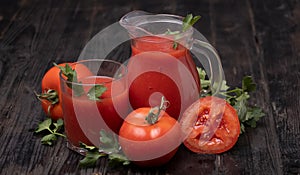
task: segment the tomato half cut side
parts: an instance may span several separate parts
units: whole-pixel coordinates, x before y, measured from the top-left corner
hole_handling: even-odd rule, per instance
[[[191,105],[184,113],[180,120],[180,124],[185,137],[184,141],[184,145],[189,149],[194,152],[199,153],[216,154],[224,152],[230,149],[234,146],[238,139],[240,132],[240,125],[238,116],[236,110],[228,103],[223,99],[217,97],[210,96],[201,98]]]

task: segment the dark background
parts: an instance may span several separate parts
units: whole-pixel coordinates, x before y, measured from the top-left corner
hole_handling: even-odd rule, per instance
[[[157,0],[141,1],[101,0],[0,0],[0,156],[0,174],[300,174],[300,58],[300,2],[296,0],[193,0],[179,1],[171,0],[167,1]],[[78,161],[83,157],[66,148],[64,139],[60,138],[53,147],[40,145],[40,136],[33,133],[38,123],[44,120],[46,116],[42,111],[40,103],[34,96],[34,91],[40,92],[40,83],[45,72],[52,66],[52,61],[57,63],[76,60],[85,45],[91,38],[105,27],[119,20],[125,13],[137,9],[143,10],[155,13],[170,13],[184,16],[188,13],[198,14],[203,17],[195,26],[209,41],[219,51],[227,82],[230,86],[240,86],[242,77],[246,75],[252,75],[258,86],[257,91],[251,95],[251,104],[259,106],[265,111],[266,116],[258,122],[257,129],[246,128],[247,133],[241,135],[237,143],[230,151],[217,155],[198,155],[190,152],[182,146],[172,161],[161,168],[141,169],[134,166],[109,168],[106,158],[100,160],[95,168],[83,169],[78,168]]]

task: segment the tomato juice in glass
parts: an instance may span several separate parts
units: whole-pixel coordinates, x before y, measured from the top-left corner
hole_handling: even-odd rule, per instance
[[[89,145],[99,146],[100,142],[99,139],[100,135],[99,132],[103,129],[108,132],[113,131],[117,134],[123,122],[123,118],[127,117],[128,111],[128,101],[127,78],[127,68],[120,63],[108,60],[87,60],[74,64],[83,64],[89,68],[93,74],[93,75],[78,79],[78,83],[68,82],[63,78],[61,78],[62,100],[64,117],[65,129],[68,141],[68,147],[74,150],[78,151],[79,143],[82,142]],[[90,89],[94,87],[96,84],[106,86],[106,91],[101,95],[97,101],[89,99],[87,95]],[[74,91],[68,87],[68,83],[72,83],[72,87],[79,86],[83,87],[84,93],[78,97]]]
[[[196,66],[188,49],[179,43],[174,43],[177,42],[165,37],[155,36],[145,36],[132,39],[131,50],[132,48],[132,56],[129,61],[128,65],[129,77],[129,94],[130,102],[133,108],[158,105],[163,94],[170,104],[166,111],[170,115],[175,118],[178,119],[184,110],[191,104],[199,98],[200,86],[200,82],[198,73],[196,69]]]

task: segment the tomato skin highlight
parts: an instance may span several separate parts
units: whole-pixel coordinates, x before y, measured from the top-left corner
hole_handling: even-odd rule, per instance
[[[60,77],[59,75],[60,71],[60,70],[57,66],[53,66],[44,74],[41,85],[42,93],[46,93],[49,90],[54,90],[57,92],[58,96],[58,103],[54,104],[50,104],[52,103],[46,99],[40,99],[41,101],[42,107],[44,112],[50,117],[54,120],[62,119],[63,117],[63,113],[61,101]],[[89,69],[86,66],[79,64],[68,63],[70,62],[66,63],[62,63],[57,65],[60,66],[65,67],[66,64],[69,64],[72,68],[76,70],[78,78],[79,78],[92,75],[92,74]]]
[[[135,110],[128,115],[123,123],[121,128],[119,132],[119,142],[125,155],[134,163],[139,166],[144,167],[149,167],[160,166],[168,162],[174,156],[177,151],[179,146],[182,142],[182,135],[179,124],[175,119],[170,116],[164,111],[161,112],[160,117],[156,123],[152,125],[148,124],[145,118],[150,110],[149,106],[144,108],[139,108]]]
[[[240,124],[238,116],[236,110],[228,103],[223,99],[216,97],[209,96],[207,97],[201,98],[191,105],[184,113],[180,121],[181,128],[185,135],[184,145],[190,150],[196,153],[217,154],[227,151],[233,147],[237,141],[240,133]]]

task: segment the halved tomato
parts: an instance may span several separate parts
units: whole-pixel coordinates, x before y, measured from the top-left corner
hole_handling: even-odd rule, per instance
[[[185,135],[184,145],[193,152],[200,153],[216,154],[224,152],[228,150],[234,146],[238,139],[240,132],[240,125],[237,113],[235,109],[228,103],[223,99],[217,97],[210,96],[201,98],[192,104],[184,113],[181,119],[180,118],[180,123],[182,130]]]

